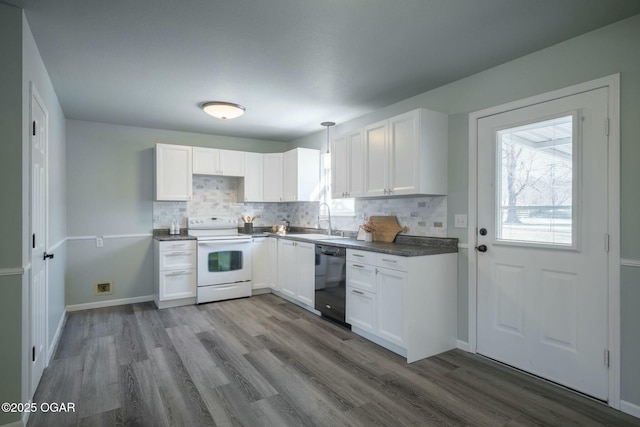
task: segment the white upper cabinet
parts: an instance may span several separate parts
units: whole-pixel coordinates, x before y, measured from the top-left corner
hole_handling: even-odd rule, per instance
[[[364,164],[365,174],[365,196],[380,196],[387,195],[387,190],[389,186],[389,170],[388,147],[387,139],[388,137],[388,120],[375,123],[365,127],[363,132],[364,136],[364,156],[365,160]]]
[[[416,194],[447,195],[447,164],[448,118],[446,114],[423,109],[418,109],[375,123],[364,128],[364,174],[365,189],[364,196],[412,195]]]
[[[239,177],[244,176],[244,152],[239,151],[199,147],[193,147],[193,174],[215,175]]]
[[[302,148],[296,148],[296,149],[285,152],[283,156],[283,181],[284,201],[317,201],[319,198],[320,183],[319,176],[320,172],[319,165],[320,161],[319,150]]]
[[[332,140],[332,166],[331,170],[332,176],[331,184],[332,198],[336,199],[338,198],[361,197],[364,195],[364,155],[363,130],[355,130]]]
[[[263,195],[264,189],[264,162],[264,157],[262,153],[244,152],[244,167],[245,171],[244,176],[244,185],[239,186],[239,197],[238,201],[251,202],[260,202],[264,201]]]
[[[155,200],[160,201],[186,201],[191,200],[192,194],[192,147],[186,146],[163,144],[156,144],[155,151],[155,171],[156,175],[155,184]]]
[[[263,172],[263,200],[266,202],[279,202],[283,200],[283,153],[269,153],[264,155],[263,160],[264,171]]]

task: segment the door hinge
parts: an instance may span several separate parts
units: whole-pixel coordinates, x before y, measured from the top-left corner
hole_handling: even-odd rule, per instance
[[[33,121],[32,124],[32,135],[35,136],[36,134],[36,121]]]
[[[32,235],[32,248],[35,248],[36,246],[36,235],[34,232]]]
[[[605,120],[605,132],[606,136],[609,136],[610,132],[610,119],[607,117]]]
[[[35,362],[36,358],[36,348],[34,345],[32,348],[32,362]]]
[[[609,235],[610,234],[605,234],[604,246],[605,252],[609,252],[610,245],[609,240],[610,242]]]
[[[604,364],[606,367],[610,367],[610,353],[608,349],[605,349],[604,352]]]

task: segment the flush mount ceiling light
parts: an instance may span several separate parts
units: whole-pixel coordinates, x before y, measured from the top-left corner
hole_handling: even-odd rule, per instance
[[[225,120],[230,119],[237,118],[245,113],[245,107],[241,105],[233,103],[216,101],[214,102],[208,102],[202,105],[203,110],[208,114],[219,119]]]

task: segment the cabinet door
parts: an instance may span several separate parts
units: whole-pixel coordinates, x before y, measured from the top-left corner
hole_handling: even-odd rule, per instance
[[[354,327],[356,327],[368,332],[375,333],[376,328],[375,325],[377,299],[375,294],[347,286],[346,291],[346,310],[345,314],[346,322]]]
[[[191,200],[192,192],[192,147],[188,146],[183,146],[163,144],[156,144],[155,150],[156,162],[156,200],[161,201],[184,201]]]
[[[244,176],[245,169],[244,156],[245,153],[241,151],[227,150],[220,149],[219,152],[219,175],[238,177]]]
[[[420,118],[418,109],[389,119],[389,160],[390,164],[389,173],[389,186],[390,194],[394,195],[409,194],[415,194],[419,192],[420,180],[420,145],[419,122]]]
[[[219,153],[220,150],[211,148],[199,147],[193,147],[193,174],[216,175],[220,174],[219,161],[220,160]]]
[[[310,307],[314,307],[315,295],[315,245],[311,243],[296,242],[297,285],[297,299]]]
[[[248,202],[263,202],[263,174],[264,176],[263,154],[246,152],[244,155],[244,162],[245,166],[243,196],[243,201]]]
[[[186,270],[162,271],[159,274],[159,300],[164,301],[176,299],[196,297],[196,269],[184,269]]]
[[[271,277],[270,266],[271,261],[269,251],[269,238],[265,237],[256,237],[253,239],[252,252],[252,279],[253,289],[259,289],[269,287],[269,282]]]
[[[388,186],[388,168],[389,162],[387,156],[387,120],[381,122],[375,123],[364,128],[364,152],[365,196],[383,196],[387,194]]]
[[[270,153],[268,154],[264,154],[264,184],[263,189],[264,201],[269,202],[278,202],[283,200],[283,153]]]
[[[364,162],[365,164],[363,132],[360,130],[349,133],[347,136],[348,162],[348,176],[349,188],[347,192],[350,198],[365,196],[365,171]]]
[[[278,262],[278,238],[268,238],[269,252],[270,267],[270,271],[268,283],[271,288],[276,290],[280,290],[278,283],[278,273],[279,269]]]
[[[291,150],[283,153],[283,201],[297,201],[298,177],[298,158],[296,150]]]
[[[297,277],[296,254],[295,242],[286,240],[279,240],[278,245],[278,289],[284,294],[297,299]]]
[[[331,190],[332,198],[336,199],[348,197],[349,187],[349,151],[347,147],[347,137],[344,135],[332,140],[331,159]]]
[[[408,275],[406,272],[383,268],[378,268],[377,279],[377,294],[379,303],[377,309],[377,335],[384,339],[405,348],[405,312],[408,282]]]

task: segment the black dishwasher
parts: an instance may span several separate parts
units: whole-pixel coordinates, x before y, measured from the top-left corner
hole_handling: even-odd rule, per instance
[[[346,249],[334,246],[323,244],[317,244],[315,251],[315,309],[321,312],[323,316],[338,322],[343,325],[349,326],[345,321],[346,291]]]

